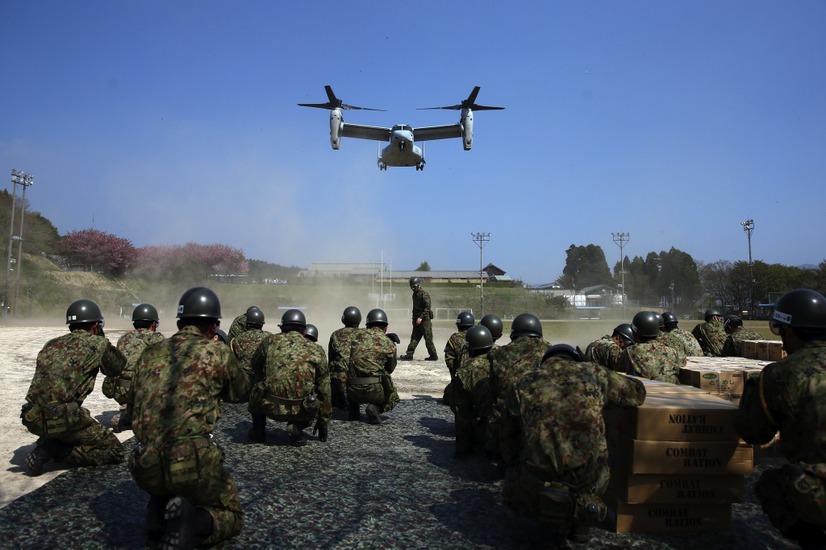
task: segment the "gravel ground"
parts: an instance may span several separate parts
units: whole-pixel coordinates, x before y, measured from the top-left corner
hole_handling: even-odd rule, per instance
[[[484,459],[453,459],[453,413],[438,401],[447,376],[445,365],[418,361],[401,363],[396,377],[403,402],[383,416],[383,426],[345,421],[342,411],[336,411],[330,430],[330,442],[323,444],[311,437],[307,447],[291,448],[283,424],[269,421],[267,445],[251,445],[245,442],[250,421],[244,405],[226,405],[215,436],[226,451],[227,465],[238,484],[246,514],[244,531],[222,548],[284,548],[307,547],[338,548],[552,548],[565,544],[549,536],[540,524],[517,515],[501,504],[501,478],[494,467]],[[9,466],[2,474],[2,495],[6,504],[0,511],[0,548],[147,548],[143,525],[147,496],[136,487],[125,465],[50,471],[36,479],[24,474],[22,460],[34,441],[15,418],[33,370],[33,358],[51,333],[64,333],[56,328],[14,348],[5,328],[0,331],[0,363],[3,385],[3,444],[10,457]],[[605,525],[592,530],[591,540],[578,548],[729,549],[796,548],[780,539],[761,511],[751,488],[768,461],[759,459],[754,474],[748,477],[746,502],[734,505],[731,530],[673,535],[615,534]],[[87,401],[98,420],[108,422],[117,407],[95,392]],[[135,445],[128,433],[122,434],[127,452]],[[16,387],[8,381],[13,375]]]

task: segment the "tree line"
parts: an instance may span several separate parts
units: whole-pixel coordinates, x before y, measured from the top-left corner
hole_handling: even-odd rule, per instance
[[[677,313],[694,313],[697,309],[717,305],[728,311],[758,312],[762,304],[772,304],[783,292],[796,288],[809,288],[826,293],[826,259],[813,268],[769,264],[759,260],[753,262],[720,260],[709,263],[697,262],[690,254],[673,247],[669,251],[650,252],[645,256],[626,257],[609,269],[604,252],[599,245],[572,245],[566,251],[566,262],[562,275],[554,282],[564,288],[580,291],[592,286],[609,285],[622,294],[622,282],[624,278],[626,299],[636,305],[667,308]]]

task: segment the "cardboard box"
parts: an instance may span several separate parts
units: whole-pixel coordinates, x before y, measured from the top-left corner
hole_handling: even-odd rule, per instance
[[[630,504],[610,499],[606,501],[609,508],[609,517],[616,533],[679,533],[703,531],[715,531],[730,530],[732,521],[731,510],[731,504],[697,504],[693,505],[673,504]]]
[[[656,391],[648,393],[643,404],[635,409],[607,409],[604,415],[606,422],[606,437],[610,440],[629,440],[633,439],[675,441],[690,441],[709,440],[738,442],[739,438],[734,428],[734,417],[738,410],[737,406],[728,401],[701,391],[676,391],[672,393],[660,393]]]
[[[769,361],[776,361],[786,357],[786,353],[783,349],[782,341],[774,340],[747,340],[743,342],[743,352],[745,357],[755,359]]]
[[[608,492],[622,502],[632,504],[648,503],[693,504],[721,504],[744,501],[745,479],[743,475],[699,476],[644,474],[630,474],[619,469],[611,472]]]
[[[736,441],[652,441],[635,439],[618,445],[609,444],[609,463],[613,471],[625,468],[626,472],[634,474],[660,474],[695,475],[747,475],[754,470],[753,447]]]

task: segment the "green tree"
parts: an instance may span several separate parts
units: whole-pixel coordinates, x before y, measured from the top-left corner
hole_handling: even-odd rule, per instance
[[[419,266],[414,270],[417,271],[422,271],[427,272],[431,271],[431,267],[427,261],[422,261]]]
[[[572,244],[566,251],[566,264],[563,270],[563,274],[556,280],[559,284],[567,288],[578,290],[600,284],[612,284],[613,280],[603,251],[600,246],[592,244],[581,246]]]

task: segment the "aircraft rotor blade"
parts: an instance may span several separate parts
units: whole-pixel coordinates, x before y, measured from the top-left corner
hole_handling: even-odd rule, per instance
[[[476,104],[475,101],[480,89],[480,86],[475,86],[467,99],[463,100],[461,104],[437,107],[420,108],[417,110],[434,110],[438,109],[449,110],[459,110],[467,108],[474,110],[502,110],[506,108],[502,107],[481,105]]]
[[[317,103],[313,104],[299,103],[299,106],[318,108],[330,110],[336,109],[349,110],[385,111],[383,109],[369,108],[354,106],[343,103],[340,99],[336,97],[330,85],[326,85],[325,90],[329,101],[326,103]]]

